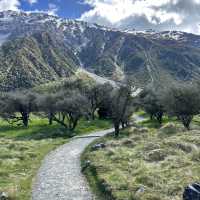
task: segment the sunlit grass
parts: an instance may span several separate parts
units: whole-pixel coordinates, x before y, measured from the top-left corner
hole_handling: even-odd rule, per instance
[[[200,160],[200,140],[199,142],[200,132],[198,129],[189,131],[184,130],[178,123],[174,133],[172,134],[166,133],[164,129],[140,128],[141,129],[133,128],[121,132],[121,136],[118,140],[111,137],[107,137],[97,141],[96,143],[103,142],[106,144],[106,148],[94,152],[91,148],[88,148],[82,158],[83,164],[86,159],[91,161],[90,167],[85,172],[92,187],[97,194],[101,191],[101,194],[107,195],[106,199],[125,200],[182,200],[183,190],[187,185],[200,180],[200,170],[199,166]]]
[[[4,191],[9,194],[9,197],[13,199],[26,200],[30,199],[31,191],[32,180],[36,172],[40,165],[41,161],[46,154],[51,150],[60,145],[68,141],[62,138],[58,138],[56,139],[34,140],[24,141],[9,139],[0,139],[0,191]]]
[[[31,188],[34,176],[39,168],[44,157],[48,152],[54,149],[58,146],[63,144],[69,141],[69,133],[63,128],[59,125],[55,123],[52,126],[48,125],[48,120],[39,118],[40,117],[31,116],[32,119],[28,128],[23,127],[15,125],[11,125],[4,121],[0,120],[0,192],[3,191],[9,194],[10,199],[17,200],[29,200],[31,196]],[[110,123],[107,121],[99,120],[91,121],[81,120],[74,134],[85,134],[96,130],[105,129],[110,127]]]

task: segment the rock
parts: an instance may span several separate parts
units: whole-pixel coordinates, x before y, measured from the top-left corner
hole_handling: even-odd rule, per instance
[[[145,188],[146,187],[142,186],[136,191],[136,194],[144,193],[145,192]]]
[[[90,166],[91,162],[92,161],[89,160],[85,161],[82,167],[81,171],[83,172]]]
[[[8,198],[9,198],[7,193],[3,192],[0,192],[0,200],[8,200]]]
[[[94,151],[105,148],[107,146],[103,143],[98,143],[100,144],[95,144],[92,148],[93,152]]]
[[[146,159],[151,162],[155,162],[162,161],[165,159],[166,155],[166,153],[161,149],[155,149],[151,151],[148,153],[148,154]]]
[[[167,123],[167,124],[160,128],[160,132],[166,134],[174,134],[178,131],[176,125],[173,123]]]
[[[200,185],[199,183],[196,183],[192,184],[186,187],[183,195],[183,200],[200,200]]]
[[[177,146],[178,148],[187,153],[188,153],[192,152],[193,149],[191,145],[184,143],[178,143]]]

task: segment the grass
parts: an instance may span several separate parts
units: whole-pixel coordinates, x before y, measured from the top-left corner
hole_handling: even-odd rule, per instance
[[[200,130],[183,131],[179,124],[169,127],[165,123],[165,128],[160,129],[152,128],[147,120],[144,124],[147,128],[132,128],[122,131],[120,138],[116,139],[109,136],[94,142],[98,143],[102,142],[106,144],[106,148],[95,151],[93,151],[91,147],[93,144],[86,150],[82,157],[82,164],[86,160],[90,160],[90,166],[84,171],[94,192],[99,196],[105,195],[104,199],[125,200],[182,200],[183,189],[189,184],[195,182],[199,182],[200,178],[200,170],[199,166],[200,160]],[[175,131],[170,132],[167,130],[173,130],[173,127]]]
[[[32,183],[37,171],[41,164],[41,162],[46,154],[50,151],[54,149],[58,146],[63,144],[69,141],[68,134],[62,127],[56,123],[49,127],[47,120],[36,117],[32,117],[32,120],[29,128],[20,127],[15,125],[14,127],[10,125],[4,121],[0,121],[0,188],[0,192],[3,191],[8,193],[10,200],[29,200],[31,195],[31,189]],[[110,128],[110,124],[108,121],[98,120],[93,121],[89,122],[84,120],[81,120],[74,134],[83,134],[102,129]]]
[[[144,127],[152,129],[157,129],[161,127],[161,126],[158,122],[157,120],[153,119],[152,120],[149,118],[148,117],[145,121],[138,123],[143,127]],[[177,120],[176,118],[169,118],[165,116],[164,115],[162,125],[164,125],[171,122],[178,124],[178,123],[180,124]]]
[[[50,140],[52,139],[38,140],[22,141],[18,140],[6,139],[0,139],[0,191],[4,191],[9,194],[10,199],[26,200],[30,199],[31,191],[31,187],[33,178],[37,171],[40,165],[41,161],[48,152],[58,146],[68,141],[61,138],[60,139]]]

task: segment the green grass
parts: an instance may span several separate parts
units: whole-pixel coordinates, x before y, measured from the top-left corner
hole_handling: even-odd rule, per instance
[[[178,121],[176,117],[172,117],[164,116],[163,118],[162,125],[159,124],[157,120],[153,119],[151,120],[149,116],[148,115],[143,112],[145,111],[140,111],[136,113],[139,116],[146,118],[146,120],[143,120],[145,121],[139,123],[140,126],[145,127],[151,129],[151,130],[160,128],[160,127],[172,122],[173,123],[177,125],[181,125],[182,124],[179,120]],[[194,116],[193,120],[191,124],[192,129],[195,126],[200,126],[200,115],[196,115],[198,116]]]
[[[149,116],[146,112],[140,109],[141,110],[139,110],[136,112],[135,113],[136,115],[146,118],[150,117]]]
[[[67,132],[65,128],[54,122],[52,126],[48,125],[48,120],[33,116],[31,121],[30,122],[29,128],[26,128],[22,126],[12,125],[9,124],[5,121],[0,120],[0,135],[1,139],[3,137],[11,139],[13,138],[16,139],[24,140],[33,139],[37,140],[49,138],[53,138],[62,137],[66,138],[70,136],[72,134],[68,132]],[[87,121],[83,119],[78,123],[78,125],[73,134],[83,134],[94,131],[104,129],[111,127],[111,123],[109,121],[105,120],[98,120],[98,119],[91,121]]]
[[[159,124],[157,120],[153,119],[151,120],[148,116],[147,119],[144,121],[139,123],[141,126],[152,129],[157,129],[161,127],[161,126],[171,122],[176,123],[181,123],[179,122],[178,122],[176,118],[169,118],[165,116],[164,115],[162,125]]]
[[[26,128],[14,125],[12,126],[6,122],[1,120],[0,123],[0,192],[3,191],[9,194],[10,199],[15,200],[29,200],[31,195],[31,189],[32,183],[37,171],[41,164],[41,162],[46,154],[50,151],[54,149],[58,146],[63,144],[69,141],[69,134],[59,125],[55,123],[51,126],[49,125],[47,120],[36,117],[32,117],[32,120],[30,124],[29,128]],[[74,134],[83,134],[102,129],[110,128],[110,122],[101,120],[89,121],[81,120]]]
[[[9,194],[10,199],[26,200],[30,199],[31,191],[31,187],[33,178],[37,171],[40,165],[41,161],[47,153],[59,145],[63,144],[63,143],[67,142],[67,139],[58,138],[56,139],[34,140],[24,141],[8,139],[0,139],[0,191],[4,191]]]
[[[193,182],[199,182],[200,178],[200,170],[199,166],[200,160],[200,142],[199,138],[200,134],[199,130],[183,131],[178,125],[173,134],[169,134],[163,129],[132,128],[122,131],[121,137],[117,139],[110,137],[106,137],[95,142],[97,143],[102,142],[106,143],[106,148],[98,151],[92,151],[91,146],[87,148],[86,152],[82,155],[82,162],[89,159],[91,162],[90,167],[88,167],[85,173],[95,193],[100,196],[103,194],[108,196],[103,199],[128,200],[182,200],[182,196],[184,187]],[[144,189],[144,192],[139,192],[139,189]]]

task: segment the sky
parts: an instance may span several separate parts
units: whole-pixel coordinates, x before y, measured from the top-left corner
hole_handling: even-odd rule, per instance
[[[151,29],[159,31],[168,30],[177,30],[199,34],[200,34],[200,0],[0,0],[0,11],[7,10],[40,11],[47,12],[53,15],[57,15],[64,18],[77,19],[96,23],[117,28],[142,30],[147,29]]]

